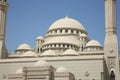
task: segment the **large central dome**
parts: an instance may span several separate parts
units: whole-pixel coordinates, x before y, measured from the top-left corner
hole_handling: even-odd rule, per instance
[[[76,20],[71,18],[66,17],[61,19],[60,19],[56,21],[50,26],[49,30],[63,28],[73,28],[83,30],[85,30],[82,24]]]
[[[73,49],[77,51],[79,47],[79,39],[78,39],[81,34],[86,34],[87,36],[87,33],[84,28],[82,24],[76,20],[71,18],[65,17],[66,18],[62,18],[56,21],[51,25],[46,34],[46,38],[45,36],[44,41],[42,48],[43,51],[48,50],[50,49],[55,51],[56,52],[61,53],[61,52],[66,50],[69,49]]]

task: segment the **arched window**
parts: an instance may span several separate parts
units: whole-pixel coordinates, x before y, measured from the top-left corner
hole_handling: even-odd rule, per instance
[[[62,33],[62,29],[61,28],[60,33]]]
[[[110,76],[110,80],[115,80],[115,75],[114,71],[111,71]]]
[[[71,30],[71,33],[73,33],[73,30]]]
[[[78,35],[78,30],[76,32]]]
[[[40,48],[40,52],[42,52],[42,48]]]
[[[68,33],[68,30],[66,28],[65,33]]]
[[[81,51],[83,51],[83,47],[84,48],[82,44]]]
[[[39,47],[37,50],[38,54],[39,52]]]
[[[57,33],[57,30],[55,30],[55,33]]]
[[[56,47],[56,43],[54,46]]]
[[[54,31],[52,31],[52,34],[54,34]]]
[[[69,48],[69,45],[67,45],[67,48]]]
[[[65,47],[65,44],[63,44],[63,47]]]
[[[60,47],[61,45],[62,44],[57,45]]]

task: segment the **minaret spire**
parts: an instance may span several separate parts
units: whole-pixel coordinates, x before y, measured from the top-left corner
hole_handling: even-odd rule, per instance
[[[111,35],[116,34],[116,0],[105,0],[105,14],[106,20],[105,19],[106,22],[106,26],[105,24],[106,28],[106,35]]]
[[[7,51],[5,45],[5,40],[6,26],[6,15],[8,7],[7,0],[0,0],[0,59],[6,58],[7,56]]]
[[[107,66],[105,70],[106,70],[105,73],[106,73],[105,76],[105,80],[119,80],[120,79],[120,75],[119,62],[119,54],[118,41],[116,31],[116,0],[105,0],[105,24],[106,34],[105,38],[104,45],[105,58],[106,66]],[[114,79],[112,78],[111,74],[114,75]],[[106,77],[107,76],[109,77]]]

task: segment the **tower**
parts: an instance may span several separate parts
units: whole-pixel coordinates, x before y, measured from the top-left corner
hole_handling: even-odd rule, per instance
[[[87,34],[82,34],[79,36],[80,46],[79,51],[83,51],[83,49],[89,40]]]
[[[44,38],[42,36],[38,36],[36,39],[36,45],[35,50],[37,53],[41,53],[42,51],[42,47],[44,42]]]
[[[119,53],[118,42],[116,32],[116,0],[105,0],[105,19],[106,23],[105,21],[106,25],[105,24],[106,28],[106,34],[104,44],[105,58],[104,56],[106,65],[105,73],[105,76],[109,76],[104,78],[106,79],[104,80],[119,80],[120,78],[119,59]]]
[[[5,37],[6,23],[6,15],[8,7],[7,0],[0,0],[0,59],[6,58],[7,56],[7,52],[5,44]]]

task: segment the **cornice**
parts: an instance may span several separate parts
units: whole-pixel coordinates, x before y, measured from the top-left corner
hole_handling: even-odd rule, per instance
[[[82,55],[84,56],[80,55],[82,56],[68,56],[60,57],[62,56],[56,57],[52,58],[54,57],[45,57],[31,58],[24,58],[10,59],[4,59],[0,60],[0,64],[9,63],[25,63],[32,62],[36,62],[41,59],[42,60],[44,60],[50,62],[63,61],[76,61],[89,60],[103,60],[103,55],[84,55],[86,56]]]

